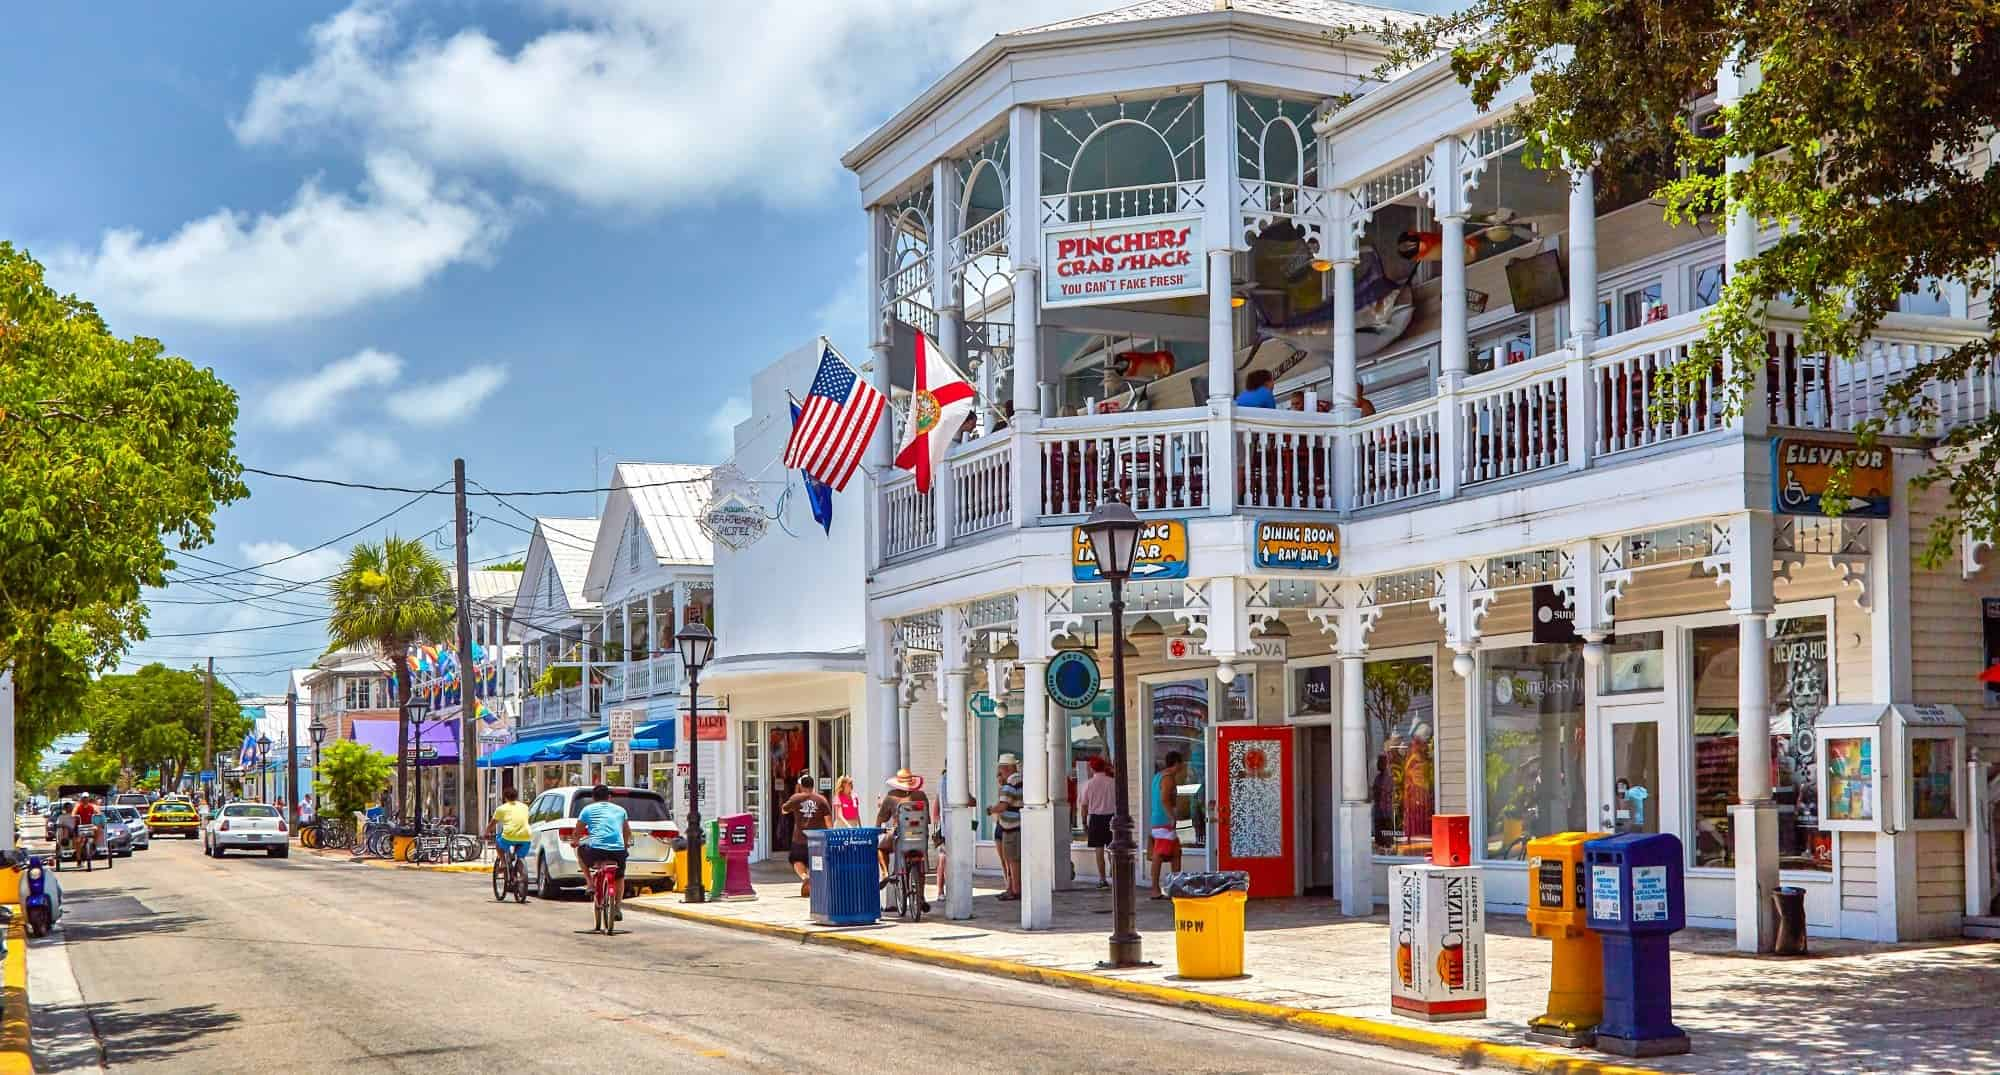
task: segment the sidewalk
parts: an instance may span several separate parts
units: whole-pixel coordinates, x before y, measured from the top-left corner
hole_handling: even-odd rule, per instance
[[[1054,929],[1030,933],[1019,928],[1018,904],[997,901],[998,888],[978,887],[973,919],[842,928],[812,926],[795,879],[758,867],[758,900],[685,906],[678,894],[634,899],[629,907],[992,973],[1188,1005],[1436,1054],[1459,1056],[1466,1064],[1546,1070],[1632,1063],[1672,1071],[1795,1072],[1954,1072],[2000,1069],[2000,1048],[1992,1029],[2000,978],[2000,944],[1971,942],[1881,945],[1813,938],[1810,958],[1742,957],[1727,933],[1691,929],[1674,937],[1675,1022],[1693,1038],[1693,1055],[1635,1063],[1592,1051],[1551,1050],[1527,1041],[1524,1025],[1545,1006],[1550,946],[1531,937],[1525,920],[1501,916],[1488,922],[1488,1019],[1431,1025],[1390,1014],[1387,989],[1389,961],[1386,916],[1342,920],[1326,899],[1252,902],[1248,922],[1245,979],[1189,982],[1175,976],[1170,904],[1140,899],[1139,922],[1147,956],[1161,965],[1144,971],[1098,971],[1111,923],[1111,894],[1095,889],[1056,893]]]

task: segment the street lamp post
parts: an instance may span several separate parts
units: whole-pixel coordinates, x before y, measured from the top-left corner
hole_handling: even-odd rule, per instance
[[[714,634],[704,625],[695,622],[684,627],[679,632],[677,642],[688,676],[688,694],[689,732],[687,746],[689,767],[688,798],[687,853],[691,855],[688,873],[690,879],[683,902],[691,904],[705,903],[701,852],[703,839],[699,801],[700,777],[698,743],[698,680],[701,669],[709,660],[714,648]]]
[[[321,716],[316,713],[308,729],[310,738],[314,748],[312,774],[316,785],[317,780],[321,767],[321,748],[328,730]]]
[[[255,742],[257,751],[260,781],[260,799],[267,803],[271,800],[268,758],[271,741],[267,735],[260,735]]]
[[[1124,650],[1123,585],[1132,571],[1141,522],[1125,503],[1108,500],[1099,506],[1084,524],[1100,576],[1111,585],[1112,719],[1113,764],[1119,777],[1116,783],[1111,847],[1114,906],[1114,920],[1105,967],[1144,966],[1141,938],[1136,929],[1136,846],[1129,785],[1131,774],[1126,724]]]
[[[422,782],[422,751],[421,747],[424,719],[428,711],[423,702],[412,702],[408,707],[408,724],[411,730],[408,748],[413,756],[408,761],[414,785],[412,803],[408,804],[414,832],[420,834],[422,830],[423,793]]]

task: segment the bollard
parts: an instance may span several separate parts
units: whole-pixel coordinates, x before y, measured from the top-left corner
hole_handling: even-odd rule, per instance
[[[1600,935],[1602,944],[1603,1013],[1597,1029],[1595,1045],[1600,1050],[1630,1057],[1647,1057],[1688,1053],[1691,1046],[1687,1035],[1672,1023],[1669,936],[1685,926],[1682,842],[1672,834],[1630,833],[1592,841],[1585,845],[1585,864],[1589,872],[1588,925]]]
[[[1530,899],[1526,914],[1536,936],[1552,941],[1548,1010],[1530,1020],[1529,1037],[1540,1042],[1575,1047],[1591,1045],[1604,1008],[1601,938],[1588,927],[1583,846],[1603,833],[1569,832],[1530,840],[1527,847]]]

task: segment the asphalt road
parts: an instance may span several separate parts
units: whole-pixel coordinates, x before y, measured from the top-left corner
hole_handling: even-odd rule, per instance
[[[31,947],[31,989],[39,1071],[319,1072],[670,1071],[881,1072],[1147,1071],[1160,1073],[1448,1070],[1449,1065],[1271,1028],[759,937],[629,911],[624,936],[590,935],[588,907],[581,899],[496,905],[484,876],[389,870],[322,859],[297,851],[286,861],[243,855],[217,862],[201,857],[197,843],[164,839],[109,871],[61,875],[70,907],[61,936]]]

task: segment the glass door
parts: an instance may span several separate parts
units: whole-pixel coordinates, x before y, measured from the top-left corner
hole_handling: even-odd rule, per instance
[[[1679,790],[1681,782],[1678,738],[1663,731],[1664,704],[1605,705],[1599,707],[1600,718],[1594,787],[1596,830],[1611,833],[1649,833],[1672,832],[1681,836]]]

